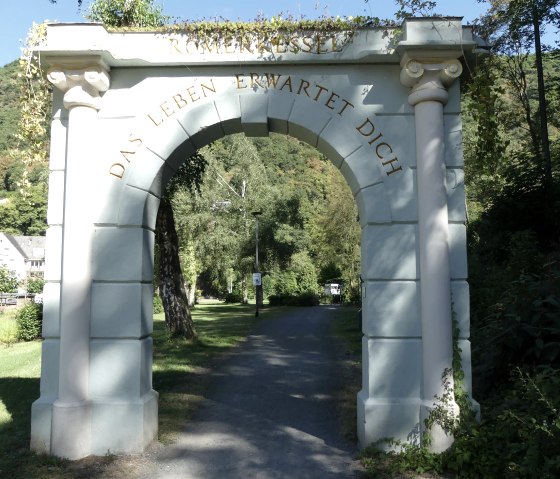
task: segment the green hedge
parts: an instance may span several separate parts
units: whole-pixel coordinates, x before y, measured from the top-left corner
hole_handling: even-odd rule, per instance
[[[42,328],[42,305],[33,303],[27,303],[16,313],[17,333],[18,340],[23,341],[31,341],[40,337]]]

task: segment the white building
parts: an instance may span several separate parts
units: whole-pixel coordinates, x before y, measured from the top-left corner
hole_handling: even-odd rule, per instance
[[[5,233],[0,233],[0,266],[4,266],[10,271],[14,272],[20,282],[24,282],[27,277],[42,277],[44,273],[45,253],[45,237],[33,236],[16,236]]]

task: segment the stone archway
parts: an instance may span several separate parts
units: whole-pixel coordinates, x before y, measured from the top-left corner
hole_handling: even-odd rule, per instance
[[[100,25],[50,25],[41,58],[50,68],[48,77],[55,86],[50,173],[41,389],[41,397],[32,405],[32,449],[74,459],[92,454],[140,452],[157,434],[157,394],[151,386],[152,271],[155,220],[162,188],[184,159],[206,144],[233,132],[257,137],[273,132],[289,134],[318,148],[338,167],[346,179],[358,204],[362,234],[363,322],[363,380],[358,399],[358,434],[362,446],[386,436],[412,441],[442,388],[441,377],[452,361],[451,309],[460,323],[463,366],[470,389],[469,324],[463,176],[458,81],[462,68],[459,58],[477,48],[470,29],[461,26],[460,18],[406,20],[403,39],[392,48],[392,38],[381,30],[359,31],[348,45],[341,47],[336,37],[293,37],[292,42],[315,46],[292,53],[287,45],[250,46],[236,45],[194,47],[179,34],[109,33]],[[441,432],[434,435],[436,449],[446,447],[450,440]]]

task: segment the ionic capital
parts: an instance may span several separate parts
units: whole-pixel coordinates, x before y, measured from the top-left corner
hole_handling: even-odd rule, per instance
[[[96,65],[78,68],[70,66],[63,68],[59,67],[51,68],[48,72],[47,77],[50,82],[64,93],[64,106],[69,109],[78,106],[83,106],[99,110],[101,106],[101,98],[100,94],[104,92],[109,88],[110,82],[110,78],[107,70],[104,66]]]
[[[413,106],[422,101],[436,101],[446,104],[448,99],[448,93],[447,88],[462,74],[462,66],[459,60],[452,58],[448,59],[424,60],[413,59],[406,55],[401,63],[402,67],[400,77],[402,85],[412,88],[409,97],[409,103]]]

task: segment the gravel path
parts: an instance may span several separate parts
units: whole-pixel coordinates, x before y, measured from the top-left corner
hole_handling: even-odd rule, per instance
[[[329,334],[329,324],[336,314],[336,307],[291,308],[284,316],[263,321],[254,333],[222,366],[214,375],[208,401],[195,415],[175,444],[161,449],[155,458],[158,470],[150,472],[150,478],[213,479],[272,479],[279,478],[302,479],[359,478],[359,464],[353,459],[357,452],[356,446],[340,438],[334,393],[338,385],[336,371],[336,355]]]

